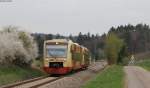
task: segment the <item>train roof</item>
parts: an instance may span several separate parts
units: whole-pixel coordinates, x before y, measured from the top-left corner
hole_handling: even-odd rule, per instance
[[[53,39],[52,40],[48,40],[44,41],[47,43],[50,42],[58,42],[67,43],[71,43],[75,45],[79,46],[85,50],[89,50],[87,48],[83,46],[78,44],[79,43],[74,43],[72,40],[68,39]]]
[[[64,43],[72,42],[72,40],[66,39],[54,39],[50,40],[46,40],[45,42],[66,42]]]

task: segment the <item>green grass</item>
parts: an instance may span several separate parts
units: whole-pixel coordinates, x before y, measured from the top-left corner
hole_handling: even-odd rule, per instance
[[[145,69],[150,71],[150,60],[144,60],[136,64],[139,66],[144,68]]]
[[[82,87],[83,88],[123,88],[124,86],[124,74],[123,67],[121,66],[114,65],[109,67],[99,74],[93,79],[87,83],[87,84]]]
[[[22,80],[24,80],[36,77],[44,75],[45,74],[39,71],[35,70],[34,70],[30,68],[23,68],[16,66],[7,67],[1,66],[0,69],[0,86],[3,85],[11,83]]]

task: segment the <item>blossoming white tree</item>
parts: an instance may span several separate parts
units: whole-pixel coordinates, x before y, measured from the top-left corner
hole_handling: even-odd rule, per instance
[[[9,26],[0,31],[0,64],[3,65],[3,64],[6,65],[13,65],[11,64],[22,66],[30,65],[33,59],[34,59],[38,56],[38,52],[37,45],[30,33],[20,30],[17,30],[20,28]]]

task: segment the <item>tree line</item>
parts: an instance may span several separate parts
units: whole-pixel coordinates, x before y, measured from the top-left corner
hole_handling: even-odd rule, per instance
[[[104,41],[106,40],[104,40],[106,36],[105,34],[101,36],[97,34],[96,35],[88,33],[83,34],[80,32],[78,36],[71,36],[73,35],[67,36],[63,36],[59,34],[55,35],[51,34],[46,34],[36,33],[32,34],[32,35],[37,42],[39,49],[39,58],[42,58],[43,56],[43,44],[45,40],[58,39],[65,39],[63,38],[68,39],[70,39],[74,42],[80,43],[79,44],[84,46],[88,48],[90,50],[92,57],[93,58],[97,59],[105,57],[104,56],[104,50],[103,52],[104,45]]]
[[[128,51],[131,53],[135,53],[133,54],[140,53],[150,51],[150,29],[149,25],[145,24],[138,24],[134,26],[134,25],[129,24],[127,25],[121,25],[115,28],[116,27],[112,27],[109,32],[110,33],[112,32],[116,34],[119,38],[123,39],[126,44],[128,48]]]
[[[96,60],[103,59],[107,59],[110,65],[111,64],[119,64],[124,62],[130,55],[139,53],[148,52],[150,51],[150,30],[149,25],[145,24],[140,24],[134,25],[128,24],[126,25],[121,25],[117,27],[111,27],[107,34],[105,33],[101,35],[97,34],[85,33],[84,34],[80,32],[77,36],[69,35],[71,36],[63,36],[59,34],[54,35],[54,34],[30,33],[20,30],[18,27],[10,26],[3,28],[4,29],[0,31],[0,58],[0,65],[5,64],[13,64],[22,66],[23,65],[29,65],[35,58],[40,59],[44,58],[43,57],[43,45],[45,40],[58,39],[65,39],[63,38],[69,39],[82,45],[86,47],[90,50],[91,54],[91,58]]]
[[[39,58],[42,58],[43,56],[43,43],[45,40],[56,39],[63,39],[61,38],[71,39],[71,40],[80,44],[86,47],[90,50],[92,58],[97,60],[106,58],[112,60],[111,63],[118,63],[123,62],[124,59],[122,59],[132,54],[140,53],[150,51],[150,30],[149,25],[145,24],[140,24],[134,25],[129,24],[125,25],[121,25],[117,27],[111,27],[107,34],[105,33],[101,35],[97,34],[84,33],[84,34],[80,32],[79,33],[77,36],[69,35],[71,36],[63,36],[59,34],[55,35],[51,34],[42,34],[36,33],[32,34],[37,42],[39,49]]]

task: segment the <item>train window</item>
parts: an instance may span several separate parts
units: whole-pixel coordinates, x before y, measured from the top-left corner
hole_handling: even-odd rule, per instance
[[[51,57],[55,58],[60,57],[64,57],[64,59],[67,55],[67,45],[47,45],[46,48],[46,53],[47,51],[46,55],[47,57]]]

